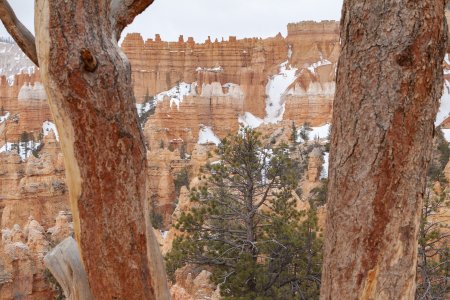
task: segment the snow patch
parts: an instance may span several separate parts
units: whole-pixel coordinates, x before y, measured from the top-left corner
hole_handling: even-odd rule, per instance
[[[449,141],[450,143],[450,129],[441,129],[442,133],[443,132],[444,137],[448,143]]]
[[[217,137],[209,126],[204,126],[202,124],[200,130],[199,135],[198,144],[203,144],[214,143],[215,145],[219,145],[220,143],[220,139]]]
[[[136,103],[136,107],[139,117],[140,117],[144,114],[151,110],[152,109],[156,106],[156,101],[154,100],[141,104]]]
[[[193,87],[192,85],[184,82],[181,82],[174,87],[167,91],[163,92],[160,93],[155,96],[155,98],[158,102],[163,101],[165,97],[171,98],[170,99],[170,107],[172,107],[172,103],[176,105],[178,110],[181,102],[183,101],[184,97],[190,94]]]
[[[328,178],[328,174],[329,160],[329,154],[328,152],[324,152],[323,160],[322,171],[321,169],[320,179],[324,179]]]
[[[32,155],[33,151],[37,149],[40,145],[40,143],[35,143],[34,141],[30,141],[25,143],[26,142],[12,143],[8,142],[0,148],[0,153],[6,152],[17,151],[17,152],[20,156],[22,160],[25,160]]]
[[[196,70],[198,72],[204,71],[211,72],[220,73],[218,72],[223,72],[223,67],[219,66],[215,66],[217,67],[207,68],[197,67]]]
[[[316,74],[316,69],[321,66],[333,64],[331,62],[325,59],[321,58],[321,60],[314,63],[306,67],[311,73]]]
[[[0,123],[2,123],[8,119],[10,115],[10,114],[9,112],[5,112],[5,115],[1,116],[0,117]]]
[[[324,125],[319,127],[311,127],[312,130],[308,133],[309,140],[322,139],[326,139],[328,136],[330,128],[330,123],[329,125],[328,123]]]
[[[449,55],[450,54],[446,53],[444,59],[444,60],[446,64],[450,65]]]
[[[51,129],[54,133],[57,141],[59,141],[59,137],[57,129],[55,124],[51,122],[47,121],[45,121],[42,127],[44,136],[46,136],[50,133]]]
[[[269,81],[266,87],[266,116],[264,120],[265,123],[276,123],[282,120],[285,108],[282,98],[287,89],[297,78],[296,73],[298,69],[288,66],[288,60],[279,65],[279,74],[270,77]]]
[[[238,118],[238,122],[243,124],[244,126],[245,127],[256,128],[260,126],[260,125],[265,121],[255,116],[249,112],[245,112],[244,115],[239,116]]]
[[[440,107],[436,117],[435,124],[436,128],[438,126],[449,117],[450,113],[450,84],[446,79],[445,81],[443,94],[440,101]]]

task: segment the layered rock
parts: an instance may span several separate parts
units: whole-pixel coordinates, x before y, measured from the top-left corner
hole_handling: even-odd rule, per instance
[[[22,133],[27,132],[36,139],[42,131],[42,125],[44,121],[52,119],[47,100],[44,88],[39,81],[39,72],[30,75],[25,73],[18,74],[14,76],[14,80],[11,86],[5,76],[0,76],[0,116],[9,112],[9,118],[1,123],[3,128],[0,127],[0,146],[7,142],[18,142]]]
[[[41,151],[37,153],[38,157],[32,155],[24,161],[21,158],[15,151],[0,153],[0,228],[8,227],[11,228],[15,223],[24,226],[27,219],[31,215],[43,225],[46,226],[52,223],[55,215],[62,210],[68,210],[69,206],[67,197],[65,180],[63,160],[59,145],[55,138],[54,134],[49,134],[44,139]]]
[[[205,94],[203,88],[211,89],[211,85],[216,87],[231,84],[238,85],[242,93],[241,97],[242,103],[239,113],[249,112],[260,119],[267,115],[266,109],[267,86],[272,76],[278,74],[280,65],[284,62],[298,69],[297,73],[311,72],[310,79],[301,79],[293,92],[281,100],[286,103],[286,111],[294,110],[286,117],[299,123],[308,122],[314,125],[328,121],[331,115],[331,105],[334,94],[334,71],[339,52],[339,44],[338,23],[331,22],[303,22],[288,25],[288,35],[285,39],[280,34],[273,38],[265,39],[246,39],[238,40],[234,37],[229,37],[229,40],[220,42],[207,40],[197,45],[191,37],[185,42],[182,36],[178,42],[164,42],[159,35],[144,42],[140,34],[130,34],[125,38],[122,48],[129,58],[132,68],[132,74],[136,99],[140,103],[146,98],[170,89],[180,82],[196,83],[198,96],[192,99],[197,106],[203,107]],[[315,111],[319,115],[317,119],[308,115],[307,111]],[[227,119],[222,125],[229,126],[237,121],[231,122]],[[164,128],[173,129],[169,121]],[[189,119],[188,110],[182,117]],[[209,113],[210,118],[216,119],[214,113]],[[318,67],[326,61],[329,66]]]
[[[8,228],[3,228],[1,232],[0,257],[0,300],[20,299],[41,300],[53,299],[56,295],[49,273],[45,272],[45,267],[43,261],[44,256],[50,251],[56,240],[48,239],[47,230],[37,221],[33,217],[29,217],[27,222],[24,227],[16,224]],[[70,235],[70,231],[64,230],[69,225],[60,221],[53,227],[53,231],[61,233],[60,238],[64,238]]]

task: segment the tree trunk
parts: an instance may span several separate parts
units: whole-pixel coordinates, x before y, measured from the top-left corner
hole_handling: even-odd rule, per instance
[[[119,1],[62,1],[36,0],[35,12],[36,44],[41,75],[49,100],[50,107],[59,132],[65,163],[76,236],[94,298],[99,299],[169,299],[162,258],[148,221],[148,209],[145,204],[146,176],[146,152],[138,122],[133,96],[129,62],[117,44],[117,34],[113,25],[123,26],[125,21],[111,22],[111,6],[120,5]],[[126,1],[130,7],[132,1]]]
[[[342,12],[341,29],[342,50],[337,71],[337,87],[334,108],[330,163],[327,222],[321,293],[321,299],[414,299],[417,250],[417,235],[434,128],[434,122],[443,88],[442,64],[447,38],[447,28],[444,14],[445,0],[424,0],[420,1],[400,0],[385,1],[371,0],[363,1],[345,0]]]

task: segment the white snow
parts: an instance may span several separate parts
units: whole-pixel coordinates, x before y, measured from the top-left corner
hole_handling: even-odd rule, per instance
[[[163,239],[164,240],[167,238],[169,231],[166,231],[160,230],[161,236]]]
[[[323,158],[324,162],[322,166],[321,174],[320,175],[320,179],[324,179],[328,178],[328,174],[329,160],[329,154],[328,152],[324,152],[324,154]]]
[[[261,119],[255,116],[249,112],[245,112],[244,115],[240,115],[238,118],[238,122],[243,124],[244,127],[256,128],[260,126],[264,121]]]
[[[450,143],[450,129],[441,129],[443,133],[444,137],[448,143],[449,141]]]
[[[322,59],[306,67],[311,73],[316,74],[316,69],[320,66],[328,65],[332,64],[331,62],[325,59],[321,58]]]
[[[450,114],[450,84],[446,79],[445,81],[443,94],[440,101],[440,107],[436,117],[435,124],[435,126],[439,126]]]
[[[180,104],[183,100],[186,95],[190,94],[193,87],[189,84],[184,82],[181,82],[174,87],[167,91],[159,93],[154,98],[158,101],[163,101],[166,96],[170,98],[170,105],[172,108],[172,104],[175,103],[178,110]]]
[[[449,55],[450,54],[446,53],[444,59],[444,60],[446,64],[450,65]]]
[[[198,145],[199,144],[203,144],[214,143],[215,145],[219,145],[220,143],[220,139],[217,137],[209,126],[204,126],[202,124],[199,133]]]
[[[143,115],[143,114],[148,112],[149,111],[156,105],[156,101],[153,100],[142,104],[136,104],[136,108],[139,116]]]
[[[10,115],[10,114],[9,112],[5,112],[5,115],[1,116],[0,117],[0,123],[2,123],[8,119]]]
[[[288,88],[297,78],[296,74],[297,68],[294,68],[288,65],[288,60],[279,65],[279,74],[275,75],[270,78],[268,83],[266,87],[266,116],[264,120],[265,123],[276,123],[282,120],[285,108],[281,98]]]
[[[36,149],[40,146],[40,143],[35,143],[34,141],[30,141],[26,143],[22,142],[16,143],[12,143],[8,142],[0,148],[0,153],[5,152],[17,151],[20,156],[22,160],[26,160],[28,157],[32,155],[32,151]]]
[[[223,72],[224,69],[220,66],[215,66],[217,67],[207,68],[197,67],[196,70],[198,72],[202,71],[213,72],[217,73],[219,72]]]
[[[308,133],[309,140],[321,139],[325,139],[329,136],[328,135],[330,127],[330,123],[329,125],[328,123],[324,125],[319,127],[311,127],[312,130]]]
[[[57,129],[54,123],[47,121],[45,121],[42,127],[44,136],[47,136],[50,132],[50,130],[53,130],[54,133],[57,141],[59,141],[59,137]]]

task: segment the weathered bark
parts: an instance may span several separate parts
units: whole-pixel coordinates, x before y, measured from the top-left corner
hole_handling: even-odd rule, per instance
[[[117,6],[112,4],[119,2],[129,3],[127,9],[139,4],[138,12],[150,4],[152,0],[134,1],[80,1],[64,1],[36,0],[35,12],[36,43],[42,81],[46,89],[51,110],[58,129],[65,160],[67,181],[74,220],[75,233],[93,294],[95,299],[169,299],[163,261],[148,221],[148,210],[145,203],[146,177],[146,151],[138,123],[132,88],[130,66],[117,43],[119,33],[113,20]],[[124,11],[128,23],[134,18],[133,11]]]
[[[80,256],[78,246],[76,242],[72,237],[68,237],[49,252],[44,258],[44,262],[46,266],[50,271],[61,286],[64,292],[65,297],[69,300],[92,300],[94,299],[91,293],[87,275],[84,269],[84,266]]]
[[[363,1],[345,0],[342,13],[341,28],[342,49],[337,72],[337,89],[334,103],[333,128],[331,146],[327,219],[324,266],[322,278],[321,299],[414,299],[417,247],[417,234],[434,127],[434,122],[442,90],[442,62],[446,45],[447,33],[444,12],[445,0],[424,0],[420,1],[400,0],[385,1],[371,0]]]

